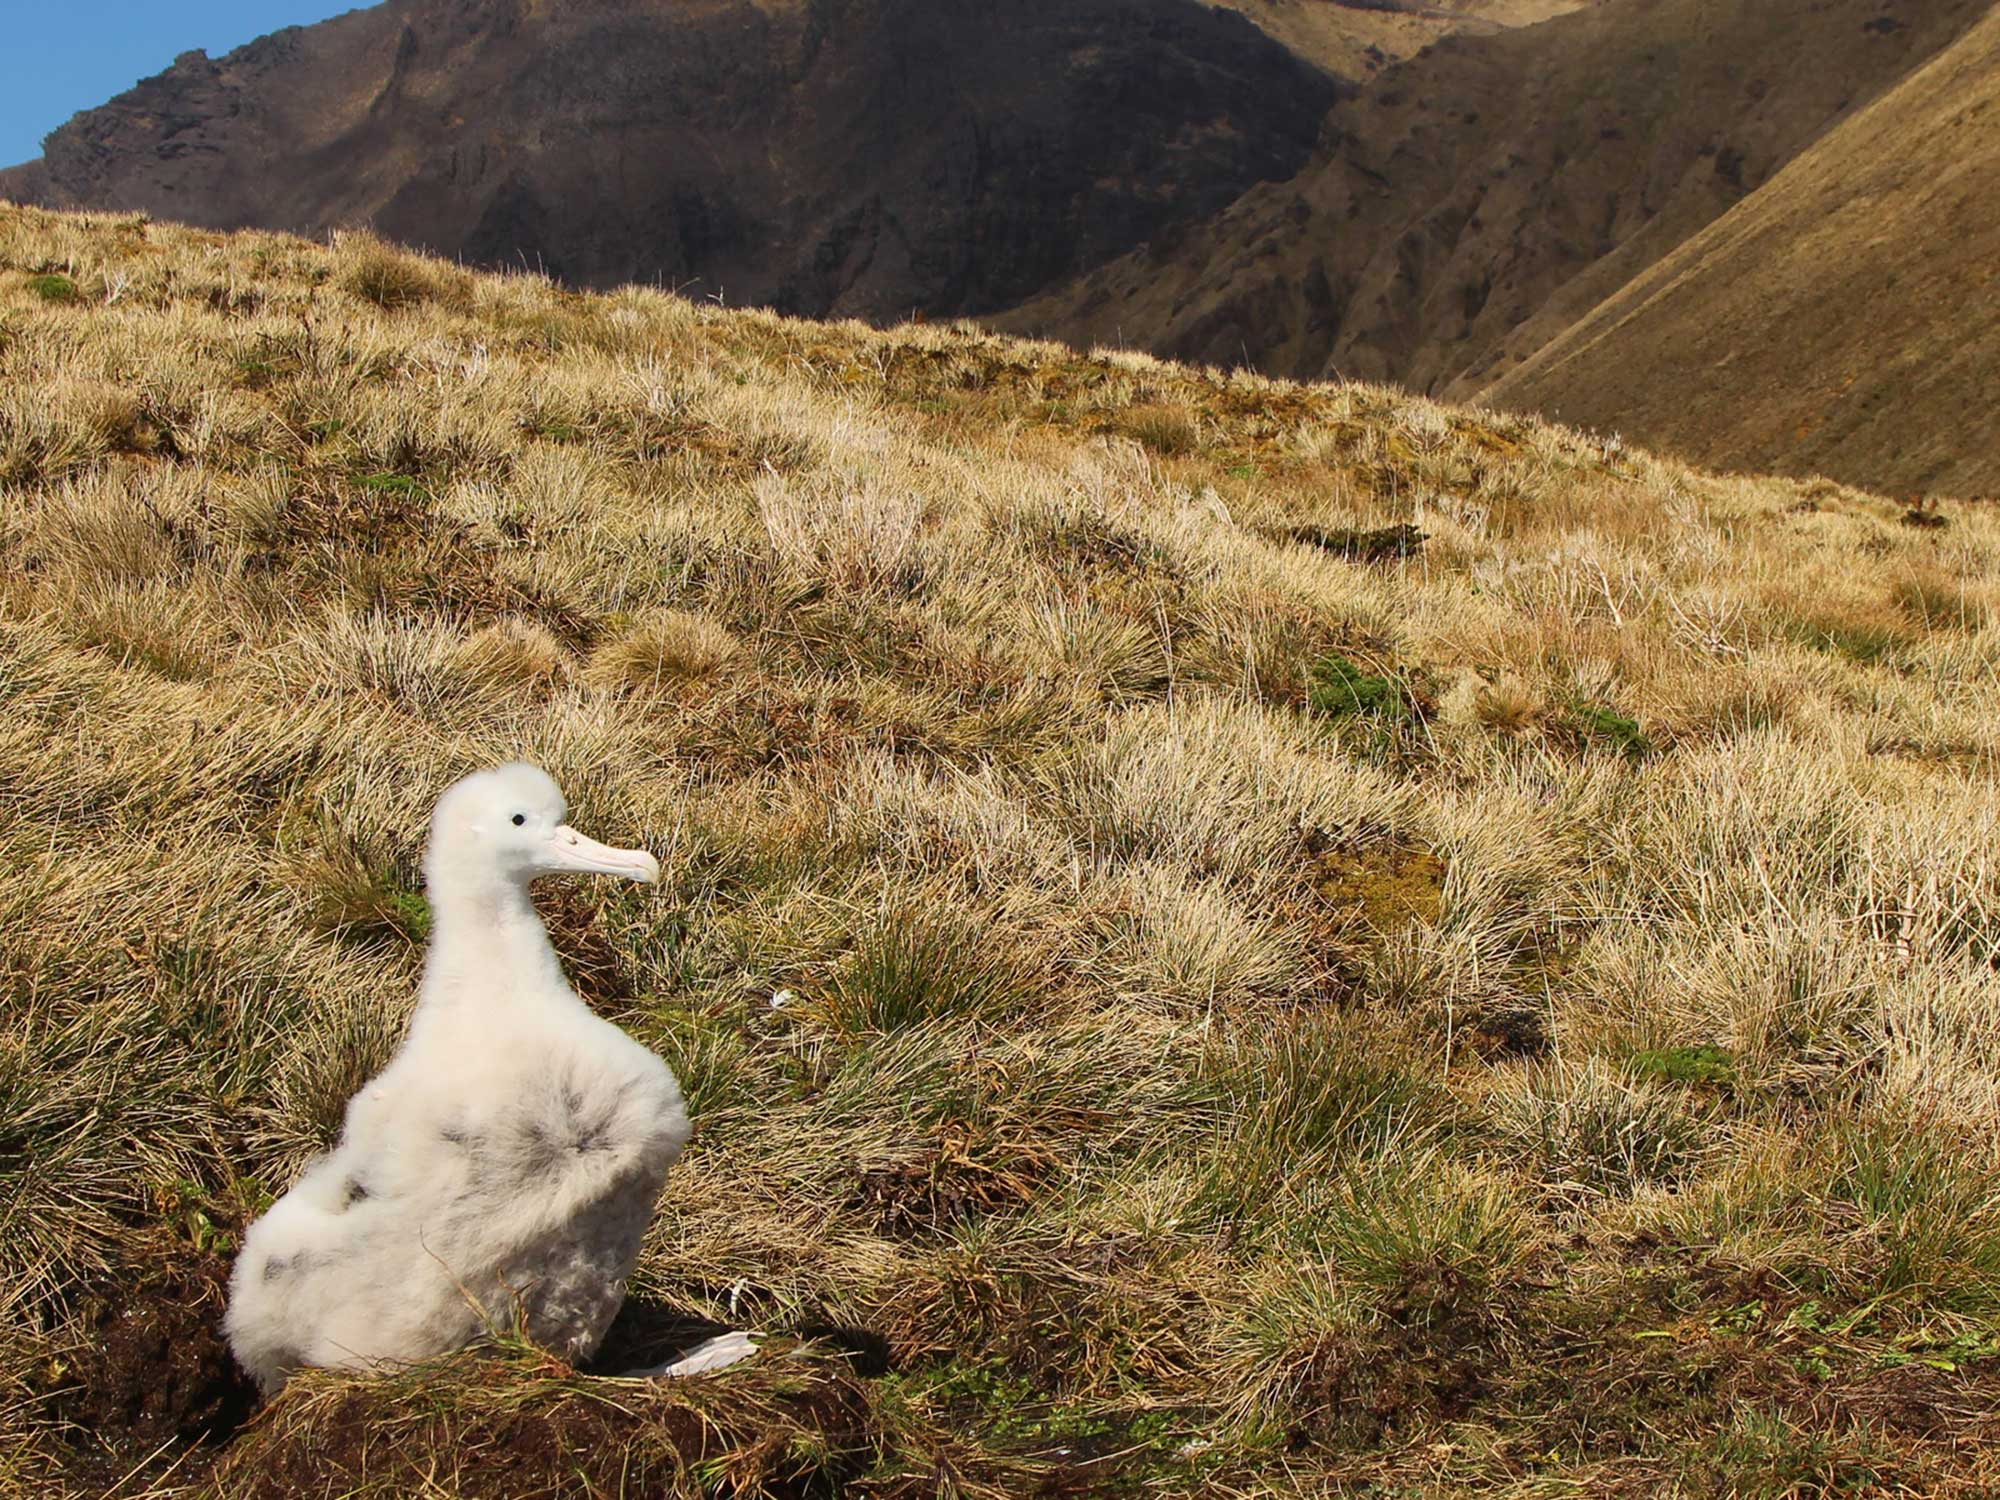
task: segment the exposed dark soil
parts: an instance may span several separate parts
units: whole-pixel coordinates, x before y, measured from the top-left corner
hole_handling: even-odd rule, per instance
[[[1010,1156],[972,1125],[952,1121],[935,1131],[936,1139],[912,1159],[864,1170],[849,1205],[870,1214],[881,1233],[906,1238],[938,1233],[968,1220],[1020,1208],[1032,1199],[1036,1173],[1033,1161]]]
[[[1350,561],[1375,563],[1399,560],[1420,554],[1428,537],[1414,525],[1404,524],[1380,529],[1327,528],[1316,526],[1294,526],[1284,533],[1288,540],[1319,547]]]
[[[181,1458],[184,1443],[197,1449],[192,1465],[184,1457],[175,1474],[184,1480],[210,1462],[247,1419],[255,1403],[255,1388],[235,1363],[220,1332],[230,1266],[223,1257],[162,1245],[149,1261],[135,1258],[122,1277],[91,1295],[82,1311],[90,1342],[75,1353],[70,1376],[49,1393],[52,1416],[65,1425],[72,1444],[65,1466],[82,1493],[105,1487],[138,1469]]]

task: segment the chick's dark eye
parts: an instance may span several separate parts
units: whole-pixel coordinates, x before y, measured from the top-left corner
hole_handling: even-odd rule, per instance
[[[525,814],[521,813],[517,813],[512,816],[511,822],[516,826],[521,826],[525,824],[526,820]]]

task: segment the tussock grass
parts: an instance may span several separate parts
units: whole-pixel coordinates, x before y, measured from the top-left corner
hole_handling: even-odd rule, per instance
[[[49,1494],[342,1493],[1115,1494],[1991,1494],[2000,1378],[2000,893],[1993,514],[1966,504],[1933,529],[1860,492],[1698,472],[1559,428],[1358,385],[1307,387],[926,325],[881,331],[465,272],[353,235],[331,246],[0,207],[0,1372],[0,1484]],[[801,1340],[699,1389],[642,1392],[552,1366],[515,1344],[377,1378],[316,1377],[230,1438],[206,1292],[245,1221],[333,1136],[345,1098],[393,1049],[412,997],[426,920],[415,871],[432,798],[465,769],[519,755],[553,771],[584,826],[661,852],[661,890],[552,889],[550,927],[586,993],[680,1070],[699,1120],[635,1278],[652,1307]],[[208,1393],[132,1421],[123,1389]],[[169,1372],[148,1328],[201,1356]]]
[[[596,648],[586,664],[585,677],[595,686],[613,691],[671,692],[708,677],[725,668],[739,654],[739,643],[720,623],[707,616],[683,610],[663,610],[636,622]]]

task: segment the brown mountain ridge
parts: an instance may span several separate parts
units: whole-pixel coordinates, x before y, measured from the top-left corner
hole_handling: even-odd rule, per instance
[[[50,135],[42,161],[0,175],[0,195],[50,204],[138,209],[211,228],[268,227],[312,233],[363,221],[389,236],[484,264],[531,262],[580,285],[665,281],[696,293],[815,315],[949,314],[1001,308],[1147,240],[1168,224],[1218,211],[1256,181],[1288,176],[1306,161],[1338,85],[1234,13],[1183,0],[684,0],[579,0],[396,0],[310,27],[286,30],[217,60],[198,53]]]
[[[1820,212],[1839,208],[1844,183],[1871,180],[1888,164],[1918,177],[1943,165],[1915,107],[1894,116],[1898,132],[1860,128],[1863,111],[1965,44],[1988,0],[1771,0],[1749,7],[1704,0],[1617,0],[1524,31],[1450,37],[1379,76],[1333,112],[1324,149],[1294,180],[1260,185],[1213,219],[1169,234],[1004,317],[1005,326],[1295,376],[1389,379],[1456,400],[1489,399],[1598,423],[1720,463],[1830,472],[1873,486],[2000,486],[1994,418],[1949,424],[1952,464],[1882,439],[1893,426],[1930,420],[1931,384],[1871,383],[1869,422],[1845,411],[1857,387],[1832,388],[1778,359],[1745,357],[1736,376],[1716,371],[1724,350],[1706,347],[1699,371],[1650,337],[1650,325],[1595,311],[1737,208],[1763,213],[1764,189],[1805,153],[1819,153]],[[1882,309],[1865,314],[1830,289],[1868,234],[1796,254],[1813,212],[1775,214],[1757,252],[1794,279],[1795,297],[1752,299],[1728,321],[1728,348],[1763,355],[1821,335],[1867,345]],[[1908,302],[1891,268],[1965,262],[1966,227],[1912,214],[1873,250],[1875,294],[1912,348],[1946,342],[1965,305],[1944,295]],[[1740,261],[1681,277],[1674,304],[1689,327],[1706,326],[1708,303],[1733,297],[1751,268]],[[1587,362],[1572,339],[1561,368],[1535,356],[1583,320],[1594,330]],[[1952,144],[1982,155],[1987,180],[1997,157],[1988,134],[1962,130]],[[1991,230],[1999,214],[1990,197],[1961,214]],[[2000,340],[1989,340],[1971,362],[1991,372]],[[1823,438],[1801,445],[1801,423]]]

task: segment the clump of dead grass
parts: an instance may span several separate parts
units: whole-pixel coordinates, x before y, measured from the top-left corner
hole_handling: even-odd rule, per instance
[[[451,666],[468,682],[522,690],[547,687],[559,681],[568,669],[570,658],[561,641],[545,627],[533,621],[510,617],[483,626],[457,645],[451,656]]]
[[[666,691],[715,676],[743,656],[743,644],[712,616],[685,610],[662,610],[643,617],[594,649],[584,668],[585,680],[607,691],[649,693]]]
[[[350,232],[337,237],[335,280],[344,290],[384,311],[397,312],[428,304],[463,305],[470,295],[471,278],[460,270],[389,245],[369,235]]]
[[[635,1493],[692,1493],[720,1481],[732,1495],[751,1497],[829,1493],[869,1465],[880,1442],[865,1389],[836,1362],[772,1350],[752,1369],[705,1381],[654,1382],[581,1379],[531,1349],[510,1346],[497,1353],[464,1356],[375,1381],[311,1374],[296,1381],[233,1450],[214,1478],[223,1493],[275,1498],[335,1484],[348,1496],[398,1496],[425,1489],[471,1493],[501,1481],[509,1494],[611,1497]]]

